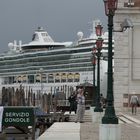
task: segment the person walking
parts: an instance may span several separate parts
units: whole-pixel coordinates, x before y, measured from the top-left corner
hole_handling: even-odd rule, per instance
[[[136,113],[135,114],[136,116],[137,111],[138,101],[139,103],[137,95],[136,95],[134,91],[133,94],[131,97],[130,102],[132,109],[132,114]]]
[[[76,94],[77,93],[73,92],[68,99],[70,104],[69,114],[70,112],[70,115],[72,111],[74,111],[76,115],[77,103],[76,98]]]
[[[78,92],[77,97],[77,107],[76,118],[75,122],[77,123],[78,122],[82,123],[83,121],[83,119],[85,111],[85,101],[84,90],[80,88],[79,88],[77,92]]]

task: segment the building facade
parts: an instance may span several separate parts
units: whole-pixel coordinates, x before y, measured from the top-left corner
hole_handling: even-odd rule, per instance
[[[127,29],[126,31],[122,32],[114,32],[114,37],[115,41],[114,45],[115,47],[114,52],[114,99],[116,110],[122,110],[126,108],[130,105],[129,102],[130,97],[133,92],[135,92],[139,97],[140,91],[140,45],[140,41],[139,37],[140,33],[140,0],[133,0],[130,4],[130,0],[119,0],[118,2],[118,6],[114,19],[114,29],[119,31],[120,25],[124,20],[126,18],[127,18],[131,20],[134,26],[132,29]]]

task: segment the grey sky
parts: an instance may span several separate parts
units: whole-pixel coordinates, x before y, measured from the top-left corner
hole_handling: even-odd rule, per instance
[[[13,40],[22,40],[23,43],[27,43],[31,40],[32,34],[37,27],[40,26],[44,27],[50,35],[55,41],[73,41],[77,39],[77,35],[76,35],[78,31],[83,31],[85,37],[86,36],[90,34],[90,30],[92,27],[91,21],[96,19],[100,19],[103,24],[104,28],[106,28],[107,19],[104,13],[104,7],[103,0],[1,0],[0,3],[0,52],[2,52],[9,49],[7,45],[9,42],[13,42]]]

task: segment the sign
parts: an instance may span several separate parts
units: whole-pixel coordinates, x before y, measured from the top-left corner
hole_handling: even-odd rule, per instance
[[[3,116],[3,120],[2,122],[3,126],[32,126],[34,123],[34,108],[28,107],[8,107],[4,108]]]

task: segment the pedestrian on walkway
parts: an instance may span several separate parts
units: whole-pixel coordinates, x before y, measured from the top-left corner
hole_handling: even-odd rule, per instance
[[[77,106],[77,102],[76,97],[77,99],[76,95],[77,97],[76,92],[73,92],[68,99],[69,103],[70,103],[70,107],[69,112],[71,115],[71,111],[74,111],[76,115]]]
[[[77,123],[78,122],[82,123],[83,121],[83,119],[85,111],[85,101],[84,90],[81,88],[80,88],[76,91],[78,92],[77,97],[77,112],[75,113],[77,113],[75,122]]]
[[[106,107],[105,101],[105,97],[104,99],[103,94],[100,94],[100,99],[101,107],[104,108]]]
[[[132,109],[132,114],[136,113],[135,114],[135,116],[137,112],[137,108],[139,101],[137,96],[134,91],[133,94],[131,97],[130,102]]]

